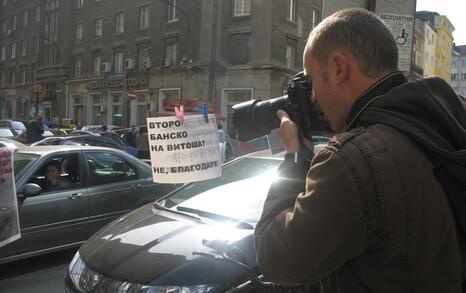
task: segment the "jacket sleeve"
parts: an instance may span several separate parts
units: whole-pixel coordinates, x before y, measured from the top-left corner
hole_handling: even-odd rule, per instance
[[[306,191],[298,194],[296,187],[292,187],[293,178],[280,181],[286,186],[269,193],[264,205],[262,216],[255,229],[255,242],[260,270],[267,279],[276,283],[291,285],[305,284],[319,280],[333,272],[348,260],[363,253],[366,248],[367,242],[366,230],[363,224],[363,211],[359,185],[355,168],[348,163],[333,149],[324,149],[318,153],[314,159],[307,175],[306,184]]]

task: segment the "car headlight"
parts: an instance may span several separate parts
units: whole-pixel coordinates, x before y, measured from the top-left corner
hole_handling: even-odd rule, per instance
[[[216,286],[210,285],[194,285],[192,286],[142,286],[140,292],[143,293],[205,293],[212,292],[215,287]]]
[[[70,264],[68,269],[70,277],[72,280],[75,286],[79,288],[79,281],[83,272],[86,268],[86,267],[80,256],[78,251],[73,258]]]

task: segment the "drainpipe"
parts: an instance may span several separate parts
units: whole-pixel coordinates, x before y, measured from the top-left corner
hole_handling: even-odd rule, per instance
[[[209,101],[213,101],[214,97],[215,85],[215,65],[216,61],[217,41],[217,6],[218,1],[217,0],[213,0],[212,21],[212,33],[211,54],[211,58],[209,66],[209,84],[208,99]]]

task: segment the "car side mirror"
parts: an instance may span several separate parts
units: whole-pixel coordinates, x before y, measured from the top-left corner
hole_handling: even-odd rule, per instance
[[[40,195],[38,194],[42,193],[42,189],[39,185],[32,183],[27,183],[23,188],[21,193],[22,197],[27,198],[25,197],[30,197]]]

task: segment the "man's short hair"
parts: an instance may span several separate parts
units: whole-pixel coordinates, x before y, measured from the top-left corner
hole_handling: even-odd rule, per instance
[[[47,173],[47,169],[52,166],[56,168],[57,170],[61,170],[61,163],[55,160],[51,160],[53,161],[49,161],[45,166],[45,170]]]
[[[339,11],[326,18],[315,28],[311,31],[307,45],[307,50],[311,49],[313,56],[323,65],[327,64],[330,54],[337,50],[344,50],[351,54],[355,59],[361,72],[368,77],[374,78],[386,71],[397,71],[398,53],[397,46],[393,36],[390,31],[380,18],[373,13],[364,9],[354,8]]]

